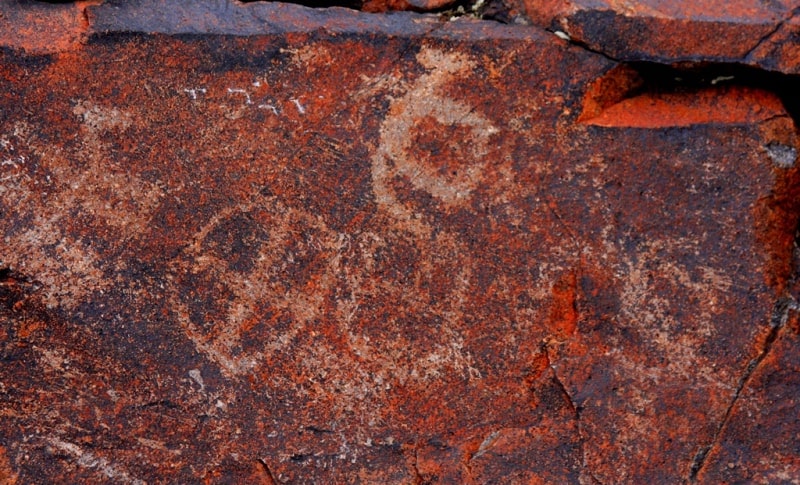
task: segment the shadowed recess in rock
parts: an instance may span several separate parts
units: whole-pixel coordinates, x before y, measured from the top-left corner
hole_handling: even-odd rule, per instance
[[[796,123],[800,116],[800,75],[789,75],[737,64],[693,63],[682,63],[671,65],[649,62],[620,63],[593,83],[587,92],[580,120],[590,125],[652,128],[707,123],[711,122],[732,124],[759,122],[778,116],[784,109]],[[785,152],[781,157],[789,157]]]

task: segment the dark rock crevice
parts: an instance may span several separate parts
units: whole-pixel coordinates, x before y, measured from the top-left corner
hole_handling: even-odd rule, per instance
[[[281,3],[294,4],[316,9],[324,9],[338,7],[375,14],[379,14],[397,11],[406,11],[420,13],[437,14],[444,20],[450,20],[463,16],[483,20],[505,23],[512,23],[525,24],[529,23],[526,17],[507,0],[289,0],[280,2],[273,0],[239,0],[232,3],[241,5],[265,3]],[[90,22],[90,16],[86,8],[90,5],[99,5],[104,1],[67,0],[36,0],[27,3],[50,5],[56,8],[63,5],[74,4],[80,7],[86,22]]]
[[[409,11],[423,13],[439,14],[444,20],[448,20],[463,16],[504,23],[520,22],[520,16],[515,14],[505,0],[291,0],[283,3],[293,3],[312,8],[321,8],[342,7],[370,13],[383,13],[393,11]],[[259,3],[272,0],[242,0],[242,3]]]
[[[411,466],[413,474],[413,485],[422,485],[428,482],[423,478],[418,466],[419,460],[419,445],[415,443],[413,447],[412,453],[413,453],[411,460],[412,461]]]
[[[280,483],[275,476],[273,472],[267,462],[264,458],[260,458],[257,460],[259,465],[262,469],[265,475],[265,477],[271,485],[276,485]]]

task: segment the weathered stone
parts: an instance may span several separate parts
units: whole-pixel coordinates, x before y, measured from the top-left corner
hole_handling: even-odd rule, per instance
[[[783,322],[784,327],[769,337],[769,350],[754,362],[754,372],[741,385],[742,390],[739,398],[729,412],[729,416],[709,457],[709,468],[699,477],[705,483],[792,483],[797,481],[800,468],[800,456],[797,451],[800,446],[800,437],[797,432],[797,412],[800,393],[800,355],[798,338],[799,330],[797,309],[794,305],[778,317],[788,320]]]
[[[749,64],[780,72],[796,74],[800,71],[800,45],[797,40],[798,20],[795,16],[798,9],[797,3],[786,0],[770,2],[756,2],[748,0],[725,1],[711,0],[700,1],[682,0],[639,0],[622,2],[615,0],[526,0],[527,14],[538,24],[618,60],[645,60],[663,62],[721,62]]]
[[[767,69],[777,71],[794,74],[800,74],[800,28],[800,19],[794,14],[779,24],[775,31],[768,36],[755,47],[748,57],[749,63],[761,66]]]
[[[797,368],[793,252],[799,201],[795,126],[775,95],[763,89],[715,86],[694,92],[615,95],[633,74],[609,59],[559,40],[537,28],[415,15],[372,16],[340,9],[316,11],[293,5],[200,2],[159,9],[153,0],[83,7],[88,23],[79,41],[31,49],[30,38],[4,29],[0,54],[0,358],[0,478],[9,482],[258,483],[670,483],[797,479],[794,376],[777,370]],[[785,440],[778,448],[763,446],[771,435]],[[752,433],[765,422],[769,434]]]
[[[99,4],[100,0],[88,0],[69,3],[21,2],[8,1],[0,2],[0,45],[15,45],[23,48],[30,53],[37,53],[63,51],[78,47],[84,39],[89,27],[89,19],[86,12],[87,7]]]

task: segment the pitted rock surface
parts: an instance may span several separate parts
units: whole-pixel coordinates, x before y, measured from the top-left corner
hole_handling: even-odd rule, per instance
[[[98,6],[51,6],[53,13],[81,7],[88,22],[75,42],[43,47],[4,27],[0,57],[0,358],[0,481],[7,483],[251,483],[791,483],[799,479],[796,369],[799,363],[794,245],[800,199],[794,123],[777,96],[765,88],[718,86],[680,93],[644,93],[610,104],[604,96],[620,68],[616,62],[536,28],[464,19],[448,23],[412,12],[386,16],[276,4],[199,3],[171,17],[153,8],[158,2],[108,2]]]

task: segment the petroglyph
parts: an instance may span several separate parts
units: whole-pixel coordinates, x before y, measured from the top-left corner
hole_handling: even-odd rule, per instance
[[[332,342],[329,356],[320,355],[321,341],[311,351],[295,350],[290,357],[301,368],[335,367],[358,373],[358,369],[368,364],[375,379],[382,382],[428,381],[454,371],[469,379],[482,377],[459,332],[462,309],[468,298],[472,270],[455,236],[443,232],[436,236],[431,249],[407,263],[415,269],[408,279],[376,278],[375,274],[385,274],[389,268],[373,259],[376,253],[385,254],[382,259],[406,257],[401,241],[387,240],[385,235],[373,233],[354,235],[333,231],[321,217],[276,198],[258,195],[251,201],[219,210],[192,238],[193,242],[172,264],[169,272],[174,290],[169,299],[176,318],[193,345],[232,379],[258,370],[259,365],[296,344],[295,340],[327,328],[336,327],[336,335],[345,335],[348,349],[344,352]],[[440,322],[438,335],[423,346],[403,345],[406,355],[397,355],[395,342],[370,338],[379,329],[404,325],[393,320],[365,327],[363,321],[376,318],[360,308],[382,297],[408,308],[426,307],[436,300],[428,318]],[[447,274],[455,277],[443,280],[440,266],[454,257],[458,260]],[[351,382],[340,385],[341,393],[364,385]],[[436,287],[442,296],[431,296],[425,288]],[[211,294],[198,292],[198,288],[213,288]],[[398,334],[397,339],[417,338]]]
[[[322,304],[334,282],[338,248],[342,243],[320,218],[272,199],[258,197],[255,201],[219,211],[193,238],[195,243],[187,248],[184,255],[188,258],[188,269],[183,258],[173,265],[181,293],[172,296],[172,304],[187,335],[199,350],[219,365],[230,377],[245,374],[267,355],[289,343],[305,324],[319,317]],[[276,331],[270,328],[265,331],[271,338],[254,350],[242,346],[243,335],[259,324],[269,323],[270,315],[276,318],[285,313],[292,320],[284,330]],[[203,296],[194,294],[198,281],[206,281],[217,289],[227,303],[224,308],[202,308],[207,302]],[[314,273],[303,273],[300,277],[303,281],[288,281],[300,263],[318,268]],[[296,238],[298,232],[306,233],[305,237]],[[228,245],[238,245],[235,250]]]
[[[623,278],[624,285],[621,297],[624,304],[622,312],[626,318],[662,355],[669,356],[666,367],[657,371],[696,379],[700,375],[715,383],[719,377],[697,353],[697,349],[717,332],[714,323],[726,303],[724,299],[732,284],[731,278],[708,266],[689,268],[671,261],[665,255],[668,247],[690,247],[690,242],[675,239],[667,244],[661,241],[653,241],[643,246],[639,254],[625,257],[617,274]],[[673,293],[685,295],[688,300],[700,302],[691,318],[685,317],[680,320],[676,317],[676,303],[660,296],[657,289],[661,287],[674,287]]]
[[[417,189],[429,193],[447,207],[458,206],[468,201],[472,191],[481,180],[491,136],[499,131],[470,105],[441,94],[440,89],[458,77],[469,73],[475,64],[465,55],[460,53],[449,53],[434,49],[423,48],[416,58],[429,72],[419,77],[411,86],[404,96],[392,102],[380,129],[380,144],[372,158],[373,189],[379,205],[397,219],[425,233],[424,223],[420,222],[413,212],[400,202],[392,186],[393,180],[398,177],[406,179]],[[443,167],[434,165],[429,156],[412,153],[418,122],[426,119],[448,128],[465,128],[467,132],[459,142],[456,152],[463,160],[450,160],[463,166],[441,173]],[[436,140],[442,143],[452,140]]]

